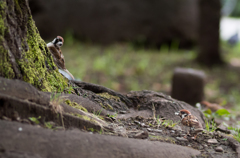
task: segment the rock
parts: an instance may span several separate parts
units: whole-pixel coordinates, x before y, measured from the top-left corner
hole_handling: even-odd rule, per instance
[[[230,134],[231,133],[229,129],[228,131],[228,128],[222,123],[217,127],[217,131],[218,130],[227,134]]]
[[[176,137],[177,140],[182,141],[188,141],[188,139],[181,137]]]
[[[220,146],[219,146],[215,148],[215,151],[219,152],[223,152],[223,148]]]
[[[209,139],[207,142],[211,144],[217,144],[219,142],[215,139]]]
[[[209,135],[213,136],[213,132],[209,132]]]
[[[208,148],[208,145],[204,144],[203,146],[204,148]]]
[[[142,127],[146,127],[146,124],[145,123],[141,123],[140,126]]]
[[[137,133],[134,137],[134,138],[143,139],[149,138],[148,137],[148,132],[147,131],[143,131],[139,133]]]
[[[118,113],[122,114],[126,114],[128,112],[126,111],[121,111]]]
[[[184,101],[192,105],[194,105],[197,103],[202,101],[204,97],[204,90],[205,80],[206,76],[204,72],[199,70],[196,70],[188,68],[176,68],[174,71],[174,73],[172,81],[172,89],[171,96],[176,99]]]
[[[135,120],[134,123],[135,123],[139,125],[142,124],[140,122]]]
[[[150,132],[154,131],[152,130],[154,129],[148,128],[146,129]]]

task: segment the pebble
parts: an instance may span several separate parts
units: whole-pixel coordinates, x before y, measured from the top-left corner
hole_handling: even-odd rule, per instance
[[[219,142],[215,139],[210,139],[206,142],[213,144],[217,144]]]
[[[208,148],[208,145],[204,144],[203,146],[204,148]]]
[[[156,129],[147,128],[147,129],[149,132],[153,132],[162,133],[162,130]]]
[[[20,127],[19,126],[18,131],[22,131],[22,127]]]
[[[139,125],[142,124],[140,122],[135,120],[134,123],[135,123]]]
[[[142,127],[146,127],[146,124],[145,123],[141,123],[140,126]]]
[[[182,141],[188,141],[188,139],[181,137],[176,137],[177,140]]]
[[[223,152],[223,148],[220,146],[219,146],[215,148],[215,151],[219,152]]]
[[[229,131],[226,125],[223,124],[225,123],[221,123],[217,128],[217,130],[220,130],[222,132],[229,134],[231,133],[230,130]],[[218,131],[218,132],[219,132],[220,131]]]
[[[182,138],[183,137],[187,134],[181,134]]]
[[[121,111],[118,113],[122,114],[126,114],[128,112],[126,111]]]
[[[162,132],[162,130],[154,129],[153,132],[163,133]]]
[[[209,135],[213,136],[213,132],[209,132]]]
[[[173,130],[171,130],[170,133],[175,133],[175,131]]]

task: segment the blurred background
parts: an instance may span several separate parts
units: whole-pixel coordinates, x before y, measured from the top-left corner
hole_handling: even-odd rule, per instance
[[[239,43],[240,19],[240,0],[176,0],[111,0],[53,0],[46,2],[39,0],[30,0],[30,7],[37,27],[42,37],[46,42],[50,42],[58,35],[62,36],[65,40],[62,50],[65,57],[66,66],[76,79],[105,86],[116,91],[124,93],[131,91],[142,90],[151,90],[171,94],[172,80],[175,67],[190,68],[203,71],[206,75],[204,94],[204,100],[216,103],[237,113],[240,109],[240,47]]]

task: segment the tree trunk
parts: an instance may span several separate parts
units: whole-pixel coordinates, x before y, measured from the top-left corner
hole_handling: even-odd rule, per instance
[[[204,65],[209,66],[220,64],[224,64],[220,53],[219,46],[219,31],[220,11],[221,7],[220,6],[220,0],[210,0],[212,1],[206,0],[200,0],[200,5],[199,3],[200,9],[200,15],[199,36],[199,50],[198,54],[197,59],[198,62]]]
[[[1,0],[0,3],[0,76],[7,78],[14,79],[19,79],[27,82],[33,85],[39,89],[43,91],[63,91],[67,86],[67,80],[62,77],[54,63],[51,54],[47,48],[45,43],[40,36],[38,31],[32,18],[29,6],[27,0]]]

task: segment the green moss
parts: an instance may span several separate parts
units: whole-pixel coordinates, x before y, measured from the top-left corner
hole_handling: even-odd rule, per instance
[[[53,91],[62,92],[68,85],[68,81],[59,73],[57,68],[54,63],[51,55],[46,46],[45,42],[42,40],[33,20],[31,16],[28,22],[27,43],[29,48],[27,52],[22,52],[22,59],[19,60],[18,63],[21,69],[22,74],[23,76],[23,80],[33,85],[43,91],[47,91],[51,92]],[[50,70],[47,69],[46,64],[47,63],[50,69]],[[23,45],[25,44],[22,44],[22,47],[27,47]],[[54,71],[54,67],[56,68]],[[21,49],[24,50],[26,49]]]
[[[93,121],[90,117],[82,115],[75,113],[69,113],[69,114],[83,119],[89,121]]]
[[[65,99],[65,103],[72,107],[83,111],[88,112],[87,109],[75,102],[71,102],[68,98],[66,101]]]
[[[4,12],[6,7],[6,3],[1,1],[0,4],[0,33],[1,39],[0,39],[2,42],[5,32],[6,28],[4,24],[5,19],[6,15],[5,17],[5,12]]]
[[[120,98],[116,96],[111,95],[105,92],[106,93],[100,93],[96,94],[104,98],[108,99],[112,99],[120,102]]]
[[[113,110],[113,107],[111,105],[107,104],[106,103],[106,108],[112,110]]]
[[[23,37],[22,42],[22,48],[19,48],[22,52],[20,60],[16,60],[17,64],[19,65],[23,80],[31,84],[39,89],[43,91],[56,92],[62,92],[68,85],[68,80],[63,77],[59,72],[53,61],[52,57],[49,51],[46,46],[46,43],[42,40],[33,20],[30,16],[26,25],[28,31],[27,33],[27,37]],[[0,44],[1,42],[0,49],[0,75],[9,78],[15,78],[15,74],[12,67],[12,63],[10,61],[10,55],[4,44],[5,35],[8,30],[6,16],[6,3],[1,1],[0,2]],[[7,9],[15,10],[16,14],[20,16],[20,20],[23,16],[23,12],[21,6],[22,4],[27,3],[24,1],[14,0],[14,8],[10,8],[11,6]],[[22,51],[26,49],[28,51]],[[46,65],[47,62],[48,68]]]
[[[8,54],[7,50],[6,50],[0,45],[1,58],[0,61],[0,72],[4,73],[3,74],[3,76],[5,76],[7,78],[14,78],[15,76],[15,74],[12,68],[12,64],[11,66],[8,56]]]
[[[159,136],[149,135],[149,139],[152,141],[156,141],[167,142],[174,144],[175,144],[175,140],[176,141],[174,138],[166,136]]]
[[[1,74],[7,78],[14,78],[15,76],[15,75],[9,60],[8,50],[5,50],[3,46],[4,45],[0,45],[0,72],[4,74]],[[5,32],[7,29],[5,25],[6,16],[5,11],[6,7],[6,3],[4,2],[0,2],[0,43],[2,44],[4,40]]]
[[[21,16],[21,19],[23,17],[20,5],[19,4],[18,0],[14,0],[15,4],[15,7],[17,11],[17,14]]]

